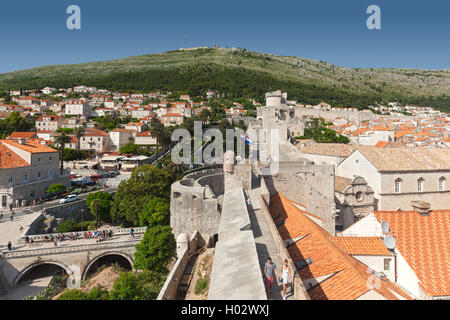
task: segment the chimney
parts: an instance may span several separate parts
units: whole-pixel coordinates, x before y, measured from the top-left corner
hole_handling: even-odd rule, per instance
[[[421,215],[429,215],[430,209],[430,203],[422,201],[411,201],[411,205],[412,205],[414,211],[416,211]]]
[[[18,144],[25,145],[26,144],[26,140],[23,138],[19,138],[18,142],[20,143]]]

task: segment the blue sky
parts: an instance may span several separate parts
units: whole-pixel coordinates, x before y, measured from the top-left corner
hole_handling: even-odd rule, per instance
[[[0,73],[51,64],[66,64],[106,60],[196,46],[232,46],[246,48],[254,51],[317,59],[348,67],[403,67],[429,69],[450,69],[450,1],[442,0],[307,0],[279,0],[275,1],[255,0],[201,0],[181,1],[129,0],[125,1],[105,0],[38,0],[3,0],[0,9]],[[82,29],[70,31],[66,27],[66,8],[72,4],[80,5],[82,13]],[[382,30],[368,30],[366,26],[366,8],[372,4],[380,5],[382,17]]]

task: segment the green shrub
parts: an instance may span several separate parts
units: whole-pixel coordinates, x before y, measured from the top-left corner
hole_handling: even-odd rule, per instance
[[[89,292],[86,297],[87,300],[107,300],[109,299],[109,295],[107,291],[102,289],[98,287],[96,287]]]
[[[77,224],[76,220],[69,220],[65,221],[61,222],[63,223],[58,224],[56,228],[56,232],[60,233],[64,233],[76,231],[77,229]]]
[[[209,283],[209,279],[206,277],[199,279],[196,284],[195,291],[196,295],[201,294],[206,290],[208,289]]]
[[[61,193],[65,191],[66,189],[66,187],[62,184],[53,184],[49,186],[49,187],[46,191],[46,193],[50,194]]]
[[[89,231],[93,230],[96,230],[97,229],[97,225],[96,222],[92,222],[88,225],[88,229]]]
[[[76,289],[71,289],[64,292],[60,297],[59,295],[58,300],[87,300],[87,294],[80,290]]]

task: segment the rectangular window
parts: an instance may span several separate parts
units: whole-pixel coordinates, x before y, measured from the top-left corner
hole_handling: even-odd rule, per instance
[[[390,265],[391,259],[387,258],[385,258],[384,261],[384,270],[390,270]]]

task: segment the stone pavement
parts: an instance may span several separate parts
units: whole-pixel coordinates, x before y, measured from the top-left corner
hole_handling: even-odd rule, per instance
[[[278,277],[280,269],[282,266],[282,262],[269,229],[267,222],[260,209],[260,203],[259,198],[261,194],[261,189],[258,182],[258,185],[253,187],[248,193],[251,203],[249,210],[250,219],[254,236],[259,260],[262,273],[263,273],[264,265],[268,257],[270,256],[277,269],[276,272]],[[278,284],[278,280],[275,281],[269,300],[282,300],[282,288],[281,284]],[[289,285],[286,292],[287,300],[293,300],[293,293],[291,290]]]

